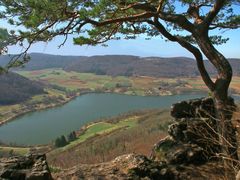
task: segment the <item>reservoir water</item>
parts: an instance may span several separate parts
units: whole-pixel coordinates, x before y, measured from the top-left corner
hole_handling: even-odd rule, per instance
[[[192,99],[205,96],[203,95],[180,95],[164,96],[150,97],[134,96],[114,94],[106,94],[88,94],[80,96],[68,103],[62,106],[50,109],[29,113],[18,118],[0,127],[0,141],[6,143],[12,143],[20,145],[29,145],[46,144],[51,142],[59,136],[69,134],[71,131],[80,129],[84,125],[100,118],[104,118],[118,115],[119,114],[141,109],[164,108],[170,108],[172,104],[182,100]]]

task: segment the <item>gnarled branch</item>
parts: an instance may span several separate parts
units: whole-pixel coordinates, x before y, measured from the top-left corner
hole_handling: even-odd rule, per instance
[[[206,26],[208,27],[205,29],[209,29],[208,28],[211,24],[214,19],[225,4],[227,1],[225,0],[216,0],[216,1],[212,8],[205,19],[204,19],[203,23],[205,27]]]
[[[193,54],[197,62],[197,64],[198,68],[203,80],[208,87],[211,91],[214,91],[215,87],[215,83],[213,82],[205,68],[202,55],[199,49],[189,43],[183,39],[173,35],[168,32],[163,25],[159,22],[157,18],[155,18],[154,21],[148,21],[148,23],[156,27],[161,34],[169,40],[175,42],[177,42],[183,47],[189,51]]]

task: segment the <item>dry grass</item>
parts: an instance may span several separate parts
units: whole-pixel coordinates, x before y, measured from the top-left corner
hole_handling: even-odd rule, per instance
[[[169,111],[153,110],[139,115],[139,123],[135,126],[131,128],[124,128],[118,129],[109,133],[96,136],[85,141],[72,148],[68,148],[68,150],[56,154],[50,153],[50,156],[48,156],[48,161],[51,166],[59,167],[63,168],[67,168],[71,167],[80,163],[89,164],[103,162],[111,160],[120,155],[134,152],[140,154],[149,155],[154,144],[167,135],[167,127],[169,123],[170,119],[169,115]]]
[[[14,147],[0,146],[0,157],[3,156],[18,155],[24,155],[28,153],[30,149],[31,148],[19,147]]]

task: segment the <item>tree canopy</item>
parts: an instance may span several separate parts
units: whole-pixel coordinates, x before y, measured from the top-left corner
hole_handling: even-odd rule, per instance
[[[10,45],[11,41],[11,37],[7,30],[8,29],[0,28],[0,55],[4,54],[8,52],[8,45]],[[5,70],[4,68],[0,66],[0,74],[6,71]]]
[[[7,29],[3,28],[0,27],[0,55],[3,55],[8,53],[8,46],[13,45],[14,45],[18,42],[18,38],[17,37],[14,33],[15,33],[14,31],[10,31],[10,34]],[[4,73],[5,72],[10,68],[14,67],[18,67],[22,65],[27,62],[28,62],[29,58],[26,53],[26,50],[25,52],[19,55],[16,55],[12,57],[12,58],[5,67],[0,66],[0,74]]]
[[[9,40],[9,35],[7,30],[5,29],[0,28],[0,55],[6,53],[7,51],[7,46],[9,45],[8,38]]]
[[[17,26],[22,25],[27,29],[19,31],[19,40],[27,39],[30,44],[36,41],[48,41],[58,35],[63,35],[67,37],[70,34],[78,34],[78,37],[74,38],[74,43],[81,45],[85,44],[94,45],[105,42],[111,39],[117,39],[124,38],[129,39],[136,38],[138,34],[144,34],[150,37],[161,35],[166,36],[167,32],[177,38],[182,37],[189,42],[196,42],[195,38],[191,36],[195,25],[205,29],[205,31],[210,31],[216,29],[232,29],[239,28],[240,24],[240,19],[239,12],[234,11],[234,6],[239,6],[240,0],[225,1],[223,0],[167,0],[140,0],[142,1],[130,0],[125,1],[119,0],[91,0],[87,1],[77,0],[45,0],[41,1],[31,0],[2,0],[0,4],[4,7],[1,14],[3,17],[7,18],[9,23]],[[211,39],[213,43],[218,44],[224,43],[228,39],[222,39],[221,36],[213,35]],[[158,25],[156,28],[156,21]]]

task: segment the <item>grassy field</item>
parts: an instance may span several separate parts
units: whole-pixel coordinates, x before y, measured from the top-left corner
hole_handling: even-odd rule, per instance
[[[78,164],[79,163],[86,163],[88,164],[102,162],[110,160],[120,155],[128,153],[137,153],[142,154],[149,155],[154,144],[162,138],[166,136],[167,132],[168,125],[170,124],[170,119],[169,111],[165,110],[148,110],[140,113],[136,115],[131,115],[124,117],[119,117],[117,121],[113,119],[114,123],[109,123],[111,120],[94,124],[87,127],[87,131],[82,135],[78,137],[78,139],[66,147],[54,150],[47,155],[48,161],[52,167],[68,168]]]
[[[19,147],[11,147],[3,146],[1,147],[0,145],[0,157],[4,156],[17,155],[24,155],[28,153],[30,149],[31,148]]]
[[[184,78],[184,80],[186,80],[190,87],[188,88],[197,89],[201,89],[207,91],[208,91],[208,90],[206,86],[202,80],[201,77],[198,77],[194,78]],[[230,85],[230,91],[232,91],[232,93],[236,93],[239,94],[240,92],[240,77],[236,76],[235,75],[232,79],[232,81]],[[214,78],[213,81],[215,80]]]
[[[140,95],[142,96],[147,95],[165,95],[178,94],[183,92],[208,90],[206,88],[202,88],[203,84],[200,78],[180,78],[160,78],[141,76],[132,77],[128,77],[120,76],[114,77],[103,75],[96,75],[91,73],[87,73],[67,72],[61,69],[44,69],[46,70],[28,71],[19,71],[18,73],[30,79],[40,81],[44,83],[57,85],[70,90],[80,90],[108,92],[123,93],[121,94]]]
[[[112,82],[112,77],[108,76],[99,76],[89,73],[87,73],[67,72],[61,69],[44,69],[46,70],[30,71],[20,71],[18,72],[19,74],[31,79],[47,83],[53,84],[64,87],[70,90],[88,89],[94,91],[98,89],[106,87],[107,88],[109,88],[114,87],[114,83],[110,83]],[[115,79],[115,83],[120,82]],[[128,80],[124,77],[124,81]]]
[[[70,149],[73,148],[81,143],[82,143],[90,138],[92,138],[101,135],[107,134],[112,132],[118,129],[125,128],[131,128],[137,125],[137,123],[138,117],[136,116],[119,121],[118,123],[100,122],[95,123],[88,126],[84,128],[84,133],[78,136],[77,139],[71,142],[67,145],[61,148],[58,148],[52,151],[50,154],[56,154]]]
[[[28,71],[22,71],[16,72],[30,79],[52,84],[66,88],[70,90],[86,90],[95,91],[114,92],[126,94],[137,95],[161,95],[176,94],[184,92],[204,91],[208,91],[206,86],[202,81],[201,77],[187,78],[159,78],[143,76],[130,77],[120,76],[114,77],[103,75],[96,75],[91,73],[87,73],[67,72],[61,69],[44,69],[46,70]],[[240,77],[233,77],[231,85],[231,89],[237,92],[240,92]]]
[[[32,147],[28,146],[28,147],[11,146],[1,145],[0,148],[0,157],[7,157],[23,155],[34,153],[41,153],[39,154],[45,153],[51,150],[51,147],[47,145],[43,146],[36,146]]]

